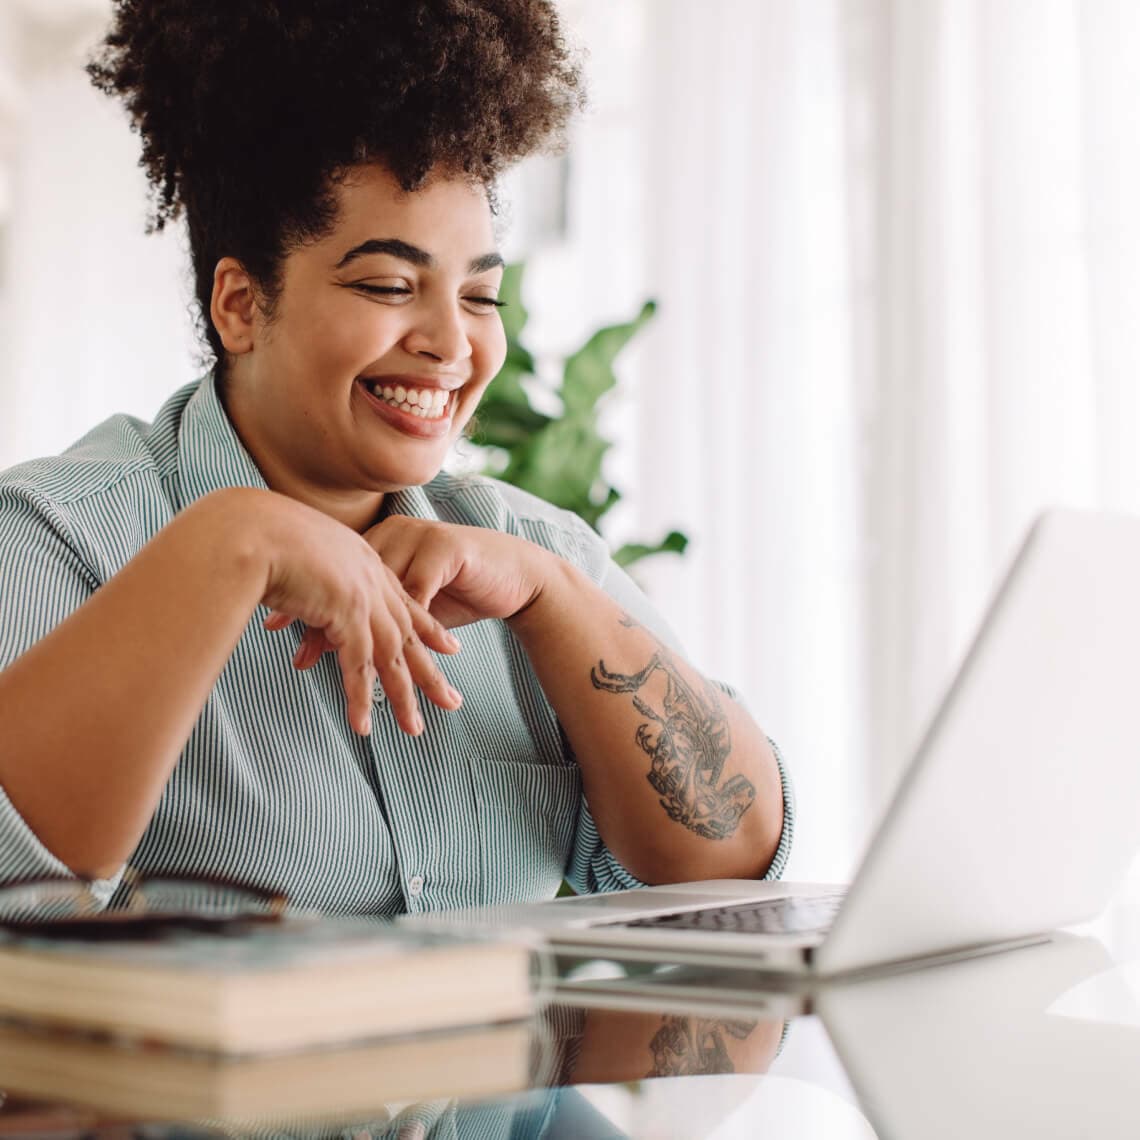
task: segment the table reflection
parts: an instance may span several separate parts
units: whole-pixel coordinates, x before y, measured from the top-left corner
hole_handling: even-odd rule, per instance
[[[707,1017],[551,1005],[530,1023],[424,1036],[323,1053],[218,1064],[216,1059],[82,1041],[10,1026],[0,1029],[0,1082],[10,1091],[0,1114],[0,1136],[168,1139],[210,1136],[325,1138],[536,1138],[561,1135],[615,1135],[611,1125],[584,1100],[566,1096],[568,1086],[651,1081],[698,1074],[762,1073],[777,1053],[785,1023],[746,1017]],[[307,1103],[317,1104],[331,1085],[338,1099],[325,1107],[323,1120],[269,1112],[257,1118],[241,1114],[268,1088],[275,1089],[282,1104],[306,1103],[297,1086],[308,1084]],[[193,1123],[127,1124],[124,1115],[160,1115],[163,1103],[173,1116],[179,1106],[210,1105],[214,1112]],[[392,1067],[403,1066],[405,1089],[435,1087],[442,1095],[392,1097]],[[49,1107],[21,1100],[21,1094],[48,1089],[71,1107]],[[481,1070],[482,1096],[471,1095],[475,1071]],[[371,1112],[350,1112],[349,1104],[371,1103]],[[54,1066],[58,1077],[45,1085],[43,1074]],[[443,1095],[458,1089],[467,1089],[467,1097]]]
[[[1140,1136],[1140,1107],[1130,1091],[1140,1064],[1140,966],[1113,961],[1097,940],[1063,935],[1043,945],[954,963],[790,993],[786,988],[763,992],[757,978],[722,972],[669,972],[598,982],[595,1006],[578,993],[526,1023],[377,1043],[374,1056],[354,1051],[293,1058],[289,1081],[265,1084],[282,1111],[251,1114],[235,1081],[198,1116],[174,1107],[193,1104],[193,1079],[219,1084],[216,1070],[185,1068],[149,1090],[171,1107],[163,1122],[138,1123],[162,1113],[108,1112],[107,1097],[136,1079],[148,1060],[144,1050],[112,1050],[115,1065],[84,1085],[82,1068],[68,1069],[69,1084],[34,1105],[16,1079],[20,1059],[37,1061],[41,1074],[53,1055],[29,1034],[20,1052],[13,1027],[0,1028],[0,1085],[9,1091],[0,1113],[0,1135],[105,1140],[186,1140],[205,1136],[414,1140],[581,1140],[766,1137],[770,1140],[909,1140],[1123,1138]],[[823,1025],[846,1072],[841,1086],[806,1068],[799,1044]],[[284,1112],[302,1086],[327,1098],[323,1112]],[[790,1023],[763,1010],[800,1008]]]

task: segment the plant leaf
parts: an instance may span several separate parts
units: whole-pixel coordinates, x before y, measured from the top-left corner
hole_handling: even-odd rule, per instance
[[[671,531],[661,541],[654,545],[631,543],[623,545],[614,555],[614,559],[621,567],[626,567],[645,558],[664,553],[683,554],[688,544],[688,537],[681,532]]]
[[[520,407],[530,408],[529,396],[522,384],[522,376],[532,374],[532,370],[521,366],[520,361],[509,354],[502,368],[488,386],[480,403],[480,407],[492,402],[510,403]]]
[[[522,301],[522,280],[525,266],[521,263],[506,265],[498,295],[499,299],[507,303],[499,310],[508,340],[512,345],[517,344],[529,315]]]
[[[576,418],[564,418],[552,421],[526,444],[513,450],[509,465],[501,477],[556,505],[580,514],[589,522],[598,505],[594,498],[594,492],[600,480],[602,459],[611,444],[597,434],[592,423]]]
[[[527,405],[520,405],[512,400],[496,398],[484,398],[477,411],[472,441],[476,446],[498,447],[508,450],[526,442],[550,423],[550,417],[536,411]]]
[[[595,492],[600,489],[604,489],[604,497],[600,502],[596,502],[594,495],[591,495],[588,505],[579,511],[582,518],[596,531],[600,531],[600,520],[621,497],[621,493],[614,487],[601,482],[595,488]]]
[[[656,310],[655,302],[647,300],[638,315],[630,322],[603,328],[594,333],[584,346],[566,360],[561,395],[568,413],[583,415],[592,413],[600,397],[612,388],[616,382],[613,370],[614,360],[627,343],[653,316]]]

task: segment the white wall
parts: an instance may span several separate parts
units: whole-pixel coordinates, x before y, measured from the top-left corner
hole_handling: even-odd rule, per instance
[[[5,324],[0,365],[0,465],[60,450],[110,414],[123,411],[149,419],[168,393],[197,373],[188,309],[190,293],[177,231],[154,238],[145,235],[146,185],[138,164],[138,145],[120,108],[92,89],[81,63],[99,25],[88,10],[57,27],[23,22],[23,47],[13,84],[19,91],[20,112],[10,125],[7,170],[9,202],[0,250],[0,313]]]

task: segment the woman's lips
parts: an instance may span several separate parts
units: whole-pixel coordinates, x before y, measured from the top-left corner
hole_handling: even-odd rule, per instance
[[[454,393],[448,391],[441,415],[435,415],[437,404],[432,404],[420,414],[405,409],[408,405],[407,395],[413,392],[424,391],[432,393],[442,391],[425,386],[419,389],[410,389],[408,385],[365,379],[357,379],[357,385],[369,405],[385,423],[407,435],[422,439],[437,439],[447,435],[450,429],[456,397]],[[377,385],[394,390],[400,388],[406,392],[402,407],[381,396],[376,395],[372,388]]]

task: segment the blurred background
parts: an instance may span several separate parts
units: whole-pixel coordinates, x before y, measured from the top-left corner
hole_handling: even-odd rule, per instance
[[[1037,510],[1052,503],[1140,511],[1140,6],[1129,0],[561,0],[567,23],[585,52],[592,101],[565,159],[529,162],[505,184],[504,251],[525,263],[526,343],[546,371],[602,324],[629,319],[652,296],[659,313],[618,359],[619,383],[604,407],[608,479],[623,495],[603,524],[612,545],[678,528],[692,539],[687,553],[644,560],[635,571],[701,668],[736,685],[787,757],[801,802],[791,877],[845,878],[970,636],[991,589]],[[107,0],[0,0],[0,467],[60,450],[114,411],[149,419],[172,390],[202,372],[181,233],[145,236],[146,189],[124,113],[90,89],[81,64],[107,21]]]

